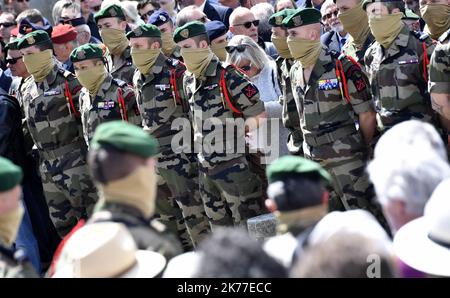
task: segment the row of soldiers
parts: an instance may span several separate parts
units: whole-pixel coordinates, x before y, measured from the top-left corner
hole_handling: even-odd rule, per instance
[[[157,183],[156,210],[160,220],[177,233],[185,249],[196,245],[216,226],[243,225],[247,219],[263,213],[261,179],[252,168],[245,153],[218,152],[204,149],[195,155],[192,151],[176,152],[172,145],[173,138],[183,127],[174,130],[171,125],[175,119],[184,118],[192,122],[193,143],[202,145],[211,131],[225,132],[227,119],[244,118],[254,124],[232,135],[235,145],[264,120],[265,114],[257,89],[241,70],[220,61],[211,49],[205,25],[194,20],[176,29],[170,42],[171,53],[162,50],[169,47],[157,25],[142,25],[125,34],[126,21],[122,8],[113,4],[96,13],[95,18],[106,47],[88,44],[75,49],[69,57],[74,64],[75,74],[66,71],[53,58],[51,38],[42,30],[34,31],[13,42],[21,53],[31,76],[23,82],[18,95],[23,106],[28,132],[40,154],[40,167],[45,194],[52,219],[62,238],[82,219],[91,218],[91,221],[116,220],[161,233],[163,229],[149,219],[153,213],[142,200],[147,189],[141,179]],[[448,29],[441,39],[442,46],[431,57],[435,44],[431,38],[409,31],[400,20],[405,10],[403,2],[387,0],[346,1],[337,0],[345,27],[352,37],[342,54],[325,50],[320,43],[320,12],[310,7],[293,10],[286,9],[272,15],[273,39],[280,55],[278,62],[283,93],[282,99],[284,124],[291,130],[288,146],[293,154],[301,155],[318,162],[331,174],[333,190],[329,205],[331,210],[368,209],[388,229],[379,207],[373,199],[373,191],[365,172],[365,166],[378,135],[401,121],[415,119],[438,124],[431,108],[428,86],[428,63],[432,62],[430,92],[448,94],[448,52]],[[98,152],[92,145],[95,132],[100,123],[112,120],[123,120],[142,127],[159,141],[159,152],[156,157],[157,176],[129,170],[156,152],[131,151],[142,158],[138,161],[122,162],[134,139],[127,134],[119,135],[123,125],[107,126],[101,134],[114,141],[98,141],[106,152]],[[220,119],[220,123],[206,130],[203,121],[212,118]],[[98,185],[93,184],[87,165],[87,151],[90,155],[91,173]],[[108,213],[98,211],[92,216],[94,205],[98,202],[97,189],[101,199],[97,206]],[[222,148],[229,148],[226,138],[215,142]],[[135,178],[133,184],[123,180],[129,176]]]

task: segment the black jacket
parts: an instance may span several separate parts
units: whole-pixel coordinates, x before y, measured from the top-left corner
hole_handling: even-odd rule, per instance
[[[225,25],[228,30],[229,26],[229,18],[233,10],[232,8],[226,7],[224,6],[211,4],[206,0],[206,2],[204,8],[204,12],[209,20],[213,21],[214,20],[221,21]]]

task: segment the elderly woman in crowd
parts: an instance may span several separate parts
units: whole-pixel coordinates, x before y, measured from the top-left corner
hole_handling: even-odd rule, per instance
[[[247,74],[250,79],[257,87],[260,94],[260,98],[264,103],[268,118],[274,118],[279,120],[278,123],[279,130],[272,134],[271,130],[276,129],[268,123],[267,130],[264,135],[259,135],[265,130],[261,128],[250,137],[249,144],[251,149],[259,148],[262,152],[268,153],[267,150],[261,150],[265,147],[270,144],[272,148],[275,142],[279,151],[279,155],[284,155],[288,154],[285,139],[286,141],[288,133],[281,123],[281,116],[282,108],[278,101],[278,99],[281,94],[277,72],[276,64],[254,40],[247,36],[235,35],[229,42],[227,49],[228,54],[226,62],[233,64],[242,69]],[[272,151],[269,161],[276,157]],[[271,136],[278,136],[276,140],[270,140]]]

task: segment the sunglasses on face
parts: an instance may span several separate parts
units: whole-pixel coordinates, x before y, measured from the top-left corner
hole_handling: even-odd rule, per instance
[[[31,0],[18,0],[16,1],[20,3],[24,2],[28,2]]]
[[[247,46],[248,45],[242,44],[235,46],[226,46],[225,48],[227,52],[231,54],[232,53],[236,50],[239,52],[244,52]]]
[[[337,16],[339,12],[339,10],[336,10],[334,11],[324,15],[322,18],[322,20],[330,19],[333,16],[331,15]]]
[[[251,67],[251,65],[244,65],[246,66],[242,66],[241,69],[246,72],[250,71]]]
[[[255,21],[251,21],[240,24],[234,25],[237,26],[243,26],[248,29],[251,28],[252,24],[256,27],[258,27],[259,23],[259,20],[253,20]]]
[[[4,23],[0,23],[0,27],[4,27],[8,28],[9,27],[14,26],[17,24],[15,23],[6,22]]]
[[[17,61],[22,59],[22,57],[17,57],[15,58],[7,58],[6,61],[7,64],[13,65],[17,63]]]

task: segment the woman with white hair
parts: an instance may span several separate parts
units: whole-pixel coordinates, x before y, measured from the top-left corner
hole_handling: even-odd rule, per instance
[[[257,130],[249,140],[250,149],[264,149],[265,145],[271,144],[270,148],[274,148],[275,143],[280,156],[288,154],[286,143],[288,132],[281,123],[281,119],[282,107],[278,101],[281,94],[277,72],[277,67],[275,61],[270,58],[253,39],[247,36],[239,35],[235,35],[229,42],[226,48],[228,53],[226,62],[235,65],[243,70],[257,87],[259,91],[260,98],[264,103],[268,119],[278,119],[278,130],[272,131],[277,128],[271,126],[268,121],[267,134],[260,136],[264,139],[259,138],[255,144],[256,138],[263,131],[263,127]],[[268,162],[279,157],[273,155],[277,152],[271,152]],[[275,139],[270,137],[273,135],[278,137]],[[268,153],[266,149],[260,151]]]

